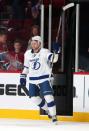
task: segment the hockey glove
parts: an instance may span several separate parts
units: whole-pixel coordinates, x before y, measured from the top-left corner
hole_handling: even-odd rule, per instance
[[[20,85],[25,86],[26,86],[26,74],[21,74],[20,77]]]
[[[53,42],[52,46],[52,50],[55,54],[59,54],[61,51],[61,47],[59,43],[57,42],[58,43],[54,42]]]

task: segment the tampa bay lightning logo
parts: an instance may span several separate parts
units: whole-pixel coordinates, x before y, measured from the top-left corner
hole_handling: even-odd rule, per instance
[[[32,69],[37,70],[40,68],[41,64],[37,61],[36,61],[32,63]]]

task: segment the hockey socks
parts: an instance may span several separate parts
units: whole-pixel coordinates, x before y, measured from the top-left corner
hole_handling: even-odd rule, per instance
[[[54,97],[51,95],[47,95],[43,97],[45,98],[45,100],[47,103],[48,109],[51,116],[56,116],[56,108],[54,100]]]
[[[38,96],[34,97],[31,97],[31,101],[35,104],[41,108],[46,111],[48,110],[47,106],[47,102],[46,104],[45,99],[43,99]]]

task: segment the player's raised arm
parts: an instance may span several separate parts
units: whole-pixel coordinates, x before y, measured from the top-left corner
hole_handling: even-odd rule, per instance
[[[49,50],[48,53],[47,58],[51,63],[55,63],[59,60],[58,59],[60,52],[60,47],[56,48],[54,46],[53,51],[53,52],[52,54]]]

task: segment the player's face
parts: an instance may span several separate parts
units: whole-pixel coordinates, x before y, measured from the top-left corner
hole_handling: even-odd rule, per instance
[[[32,49],[35,50],[39,49],[40,45],[41,44],[37,41],[32,41],[31,44]]]

